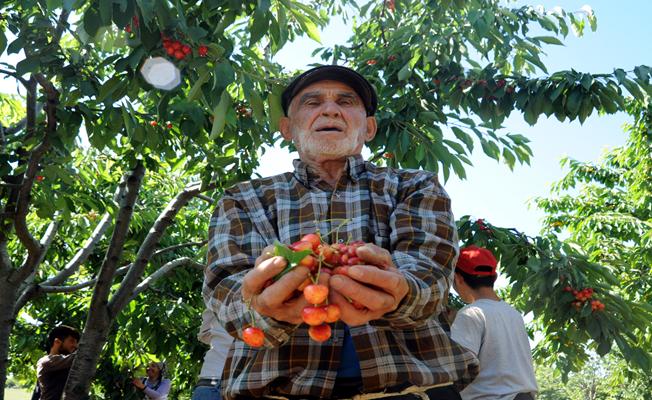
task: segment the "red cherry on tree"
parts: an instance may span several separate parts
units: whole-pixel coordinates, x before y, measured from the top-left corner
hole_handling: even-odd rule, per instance
[[[206,57],[208,53],[208,47],[204,45],[200,45],[198,49],[198,53],[200,57]]]
[[[377,60],[373,59],[367,60],[366,64],[371,66],[377,64]]]
[[[157,127],[158,126],[158,122],[156,121],[150,121],[150,125],[153,127]]]
[[[45,177],[41,175],[36,175],[35,178],[36,181],[41,182],[45,179]]]

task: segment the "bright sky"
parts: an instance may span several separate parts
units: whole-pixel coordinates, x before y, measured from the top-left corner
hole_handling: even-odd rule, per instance
[[[551,183],[561,178],[564,173],[558,163],[563,154],[584,161],[597,160],[604,149],[623,144],[626,138],[621,129],[622,124],[627,121],[626,115],[598,116],[594,114],[581,125],[577,122],[561,123],[553,116],[549,119],[542,117],[533,128],[524,122],[520,114],[513,113],[505,125],[508,132],[521,133],[530,139],[534,155],[530,166],[516,166],[514,172],[484,155],[480,149],[473,154],[474,167],[468,168],[466,181],[453,176],[444,185],[452,199],[453,209],[457,217],[468,214],[503,227],[514,227],[531,235],[539,233],[542,213],[526,205],[533,196],[547,196]],[[596,32],[586,29],[584,37],[578,38],[570,33],[563,46],[549,46],[543,60],[550,72],[572,68],[580,72],[611,73],[617,66],[629,71],[638,64],[652,65],[652,24],[648,23],[652,11],[652,2],[647,0],[619,2],[609,0],[511,2],[511,7],[542,4],[547,10],[559,5],[567,11],[577,10],[586,3],[590,4],[597,16],[598,28]],[[281,51],[275,59],[288,69],[305,69],[308,64],[321,61],[310,57],[312,50],[320,45],[308,39],[301,38]],[[287,149],[275,149],[265,155],[259,172],[264,176],[291,170],[291,157],[287,157]],[[334,21],[321,35],[323,45],[331,47],[335,44],[344,44],[351,33],[351,28],[339,21]]]

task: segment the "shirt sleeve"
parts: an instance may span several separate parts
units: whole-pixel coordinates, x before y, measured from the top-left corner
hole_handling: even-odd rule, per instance
[[[256,325],[265,331],[265,346],[274,347],[285,343],[290,337],[297,325],[287,323],[263,316],[248,307],[242,298],[241,291],[243,277],[254,265],[256,256],[262,252],[267,242],[257,230],[250,216],[234,197],[226,193],[219,202],[211,219],[209,229],[207,266],[205,271],[203,293],[207,308],[215,314],[219,322],[231,336],[241,339],[243,330],[252,325],[252,316]],[[264,210],[257,211],[264,214]]]
[[[390,249],[395,264],[407,279],[409,291],[395,312],[386,314],[385,318],[393,328],[407,328],[416,326],[444,311],[450,286],[455,263],[459,252],[457,230],[451,208],[450,199],[434,174],[416,174],[399,185],[397,204],[390,218],[391,233],[390,238]]]
[[[44,373],[65,369],[71,367],[74,357],[76,353],[72,353],[67,355],[55,354],[49,355],[45,357],[41,358],[37,364],[37,375],[40,376]]]
[[[171,381],[168,379],[164,379],[156,390],[150,387],[146,387],[143,391],[150,399],[159,399],[167,396],[171,388]]]
[[[482,343],[482,339],[484,334],[484,321],[482,315],[470,308],[464,308],[459,311],[451,327],[451,338],[460,345],[472,351],[478,357]]]

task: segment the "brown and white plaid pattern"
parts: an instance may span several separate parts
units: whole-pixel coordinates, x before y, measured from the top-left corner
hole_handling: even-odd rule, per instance
[[[454,381],[461,387],[469,383],[478,372],[478,361],[472,353],[450,340],[448,326],[442,315],[446,302],[458,251],[456,230],[448,196],[434,174],[423,171],[382,168],[364,161],[360,155],[348,158],[347,171],[334,190],[309,171],[305,163],[295,159],[295,171],[266,178],[241,183],[226,191],[220,200],[210,221],[208,256],[203,292],[207,306],[216,313],[219,321],[232,336],[241,337],[242,330],[251,324],[250,313],[240,294],[241,280],[265,247],[277,241],[288,244],[311,232],[331,233],[323,239],[329,242],[361,240],[389,249],[397,266],[405,275],[409,285],[409,293],[396,311],[386,314],[384,319],[349,328],[360,360],[364,392],[377,392],[399,384],[426,386]],[[342,322],[333,324],[332,338],[322,344],[309,339],[306,324],[295,325],[277,321],[254,313],[256,323],[266,334],[265,348],[255,349],[236,339],[231,348],[223,373],[223,393],[226,399],[259,397],[265,394],[289,394],[329,398],[336,378],[344,332]],[[349,220],[338,231],[334,230],[343,220]]]

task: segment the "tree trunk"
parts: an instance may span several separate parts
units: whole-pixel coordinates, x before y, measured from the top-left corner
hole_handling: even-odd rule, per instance
[[[68,377],[65,390],[62,399],[66,400],[75,399],[88,399],[92,379],[95,375],[99,359],[101,355],[103,346],[106,342],[112,322],[109,317],[108,310],[105,306],[102,311],[90,312],[85,328],[82,335],[78,351]]]
[[[108,248],[95,286],[86,322],[77,354],[71,368],[62,399],[69,400],[87,399],[92,381],[96,371],[96,367],[115,315],[109,314],[108,300],[118,263],[121,258],[137,198],[146,168],[139,162],[126,180],[126,190],[120,202],[120,206],[110,244]]]
[[[8,365],[8,359],[10,344],[10,334],[15,322],[13,311],[17,295],[17,285],[4,277],[0,280],[0,400],[4,399],[5,386],[6,382]]]

